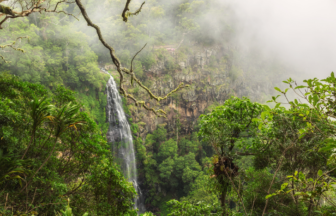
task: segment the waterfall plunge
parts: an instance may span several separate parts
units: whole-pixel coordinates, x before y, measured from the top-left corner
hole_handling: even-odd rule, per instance
[[[128,181],[132,182],[139,196],[135,199],[135,208],[139,208],[139,213],[145,212],[145,208],[141,191],[138,185],[137,178],[136,162],[135,157],[133,142],[131,131],[122,106],[122,101],[118,91],[117,86],[112,76],[111,76],[106,86],[107,95],[107,99],[106,116],[109,123],[109,128],[107,134],[107,141],[112,144],[112,148],[113,152],[117,157],[120,162],[121,168],[123,172],[125,177]]]

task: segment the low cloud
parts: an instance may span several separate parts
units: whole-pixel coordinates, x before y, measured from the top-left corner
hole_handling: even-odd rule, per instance
[[[256,46],[263,50],[264,53],[275,55],[284,62],[304,74],[305,78],[313,77],[325,77],[332,71],[336,71],[336,1],[332,0],[323,0],[319,1],[313,0],[235,0],[220,1],[221,4],[229,4],[231,8],[235,13],[237,20],[240,46],[251,47]]]

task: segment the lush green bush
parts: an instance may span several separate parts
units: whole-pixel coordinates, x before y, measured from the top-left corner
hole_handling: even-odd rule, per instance
[[[63,88],[59,89],[53,94],[41,85],[24,82],[16,77],[6,74],[0,74],[0,167],[0,183],[1,189],[0,203],[3,210],[9,209],[16,214],[37,212],[41,214],[49,215],[62,210],[68,198],[72,199],[72,210],[75,215],[87,213],[101,215],[114,215],[137,214],[133,208],[133,200],[135,193],[132,183],[128,182],[119,171],[118,167],[114,163],[110,151],[110,147],[97,125],[86,112],[80,111],[81,105],[75,99],[72,91]]]

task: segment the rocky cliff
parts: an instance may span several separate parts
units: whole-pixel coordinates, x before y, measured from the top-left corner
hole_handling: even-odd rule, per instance
[[[158,118],[152,113],[144,109],[139,109],[131,102],[127,103],[132,114],[132,119],[141,127],[138,136],[145,138],[146,134],[156,129],[158,125],[164,125],[172,137],[178,129],[177,124],[178,122],[180,127],[179,134],[189,134],[193,129],[199,116],[204,113],[211,110],[212,105],[218,105],[223,103],[227,99],[232,96],[246,96],[250,98],[254,101],[263,102],[268,99],[277,80],[273,79],[275,73],[279,73],[279,69],[274,69],[274,64],[251,61],[249,56],[242,55],[236,50],[230,47],[220,46],[203,48],[198,47],[192,48],[182,48],[178,49],[163,47],[153,48],[152,51],[155,57],[155,63],[148,68],[143,67],[144,74],[141,79],[156,95],[161,96],[165,95],[175,88],[182,82],[190,85],[189,88],[183,89],[166,100],[159,103],[149,98],[145,92],[134,84],[126,83],[127,89],[137,97],[146,100],[151,107],[160,108],[167,112],[167,118]],[[111,69],[112,67],[107,65],[105,69]],[[112,71],[113,76],[118,74]]]

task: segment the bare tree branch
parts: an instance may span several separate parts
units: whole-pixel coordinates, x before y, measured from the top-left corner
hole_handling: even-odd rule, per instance
[[[229,179],[233,187],[237,194],[239,199],[240,199],[242,205],[246,216],[248,216],[243,200],[240,194],[238,189],[236,187],[233,180],[232,179],[226,169],[225,167],[224,170],[226,175]]]
[[[145,2],[142,3],[139,9],[134,12],[135,13],[129,12],[129,5],[131,2],[131,0],[127,0],[123,11],[122,14],[123,21],[126,22],[128,21],[128,17],[132,16],[137,15],[141,12],[142,8],[145,3]]]
[[[24,36],[22,37],[18,37],[13,43],[4,45],[0,45],[0,48],[3,49],[8,47],[13,49],[14,50],[19,51],[23,53],[26,52],[23,49],[14,47],[14,46],[18,40],[23,38],[27,38],[29,39],[28,37]],[[5,63],[9,63],[11,61],[7,61],[1,54],[0,57]]]
[[[130,71],[133,71],[133,62],[137,55],[146,47],[147,43],[141,48],[142,49],[138,51],[134,56],[131,61],[131,67]]]
[[[127,93],[127,92],[123,86],[124,80],[124,73],[131,76],[131,82],[135,81],[135,82],[149,94],[151,98],[159,102],[162,100],[166,99],[172,94],[183,88],[188,87],[188,85],[184,85],[184,83],[180,83],[178,87],[167,94],[166,96],[162,97],[156,96],[144,85],[142,83],[134,74],[132,65],[133,61],[138,54],[143,50],[145,46],[139,51],[135,55],[132,59],[130,70],[126,68],[122,67],[120,61],[116,55],[113,47],[108,44],[103,37],[100,29],[97,25],[92,22],[87,13],[86,10],[80,0],[75,0],[78,7],[79,7],[82,14],[88,25],[92,27],[96,30],[98,37],[102,44],[109,50],[112,61],[115,65],[119,74],[120,78],[120,93],[134,102],[136,106],[144,107],[147,110],[151,111],[159,117],[166,117],[166,113],[162,109],[156,110],[147,106],[144,101],[139,101],[135,99],[133,95]],[[124,12],[127,8],[131,0],[128,0],[125,7]]]
[[[24,6],[20,1],[21,11],[22,12],[18,12],[11,9],[13,8],[7,7],[9,6],[0,5],[0,17],[5,16],[5,18],[4,19],[0,21],[0,29],[3,29],[2,25],[6,20],[11,19],[28,16],[33,13],[37,12],[42,13],[40,12],[55,13],[63,13],[69,16],[72,16],[78,20],[78,18],[72,14],[66,12],[62,10],[57,10],[59,5],[63,3],[66,3],[71,4],[75,2],[70,2],[66,0],[63,0],[56,2],[54,9],[50,10],[50,4],[48,3],[47,5],[43,5],[44,2],[45,4],[45,0],[40,0],[36,1],[31,1],[25,2]],[[4,1],[5,0],[0,0],[0,3]]]
[[[184,83],[180,83],[177,88],[168,93],[166,96],[162,97],[157,96],[153,94],[149,88],[142,84],[142,83],[135,75],[133,69],[133,62],[137,55],[144,49],[146,44],[142,49],[136,53],[132,59],[130,69],[125,68],[121,66],[120,60],[118,59],[112,46],[107,43],[103,37],[100,29],[97,25],[92,22],[87,13],[83,5],[80,0],[75,0],[75,2],[70,2],[66,0],[61,0],[55,3],[54,8],[49,10],[50,4],[44,0],[39,0],[35,1],[29,1],[24,4],[21,2],[19,2],[21,7],[21,12],[14,11],[9,7],[0,5],[0,17],[5,15],[5,18],[0,21],[0,29],[2,29],[2,25],[6,20],[11,19],[28,16],[35,12],[40,12],[63,13],[67,15],[75,17],[78,21],[77,17],[62,10],[58,10],[59,5],[63,3],[76,3],[88,25],[92,27],[96,30],[98,37],[102,44],[109,50],[112,61],[117,68],[120,78],[120,93],[134,102],[136,106],[144,107],[146,109],[152,112],[159,117],[165,117],[166,113],[161,109],[156,110],[147,106],[145,101],[139,101],[132,95],[127,93],[127,92],[123,86],[124,80],[124,74],[130,75],[131,83],[134,81],[143,89],[149,94],[150,98],[155,100],[159,102],[162,100],[166,99],[172,94],[183,88],[188,87],[188,85],[184,85]],[[128,17],[139,14],[145,2],[141,4],[140,8],[133,13],[129,12],[129,5],[131,2],[131,0],[127,0],[125,7],[122,14],[123,19],[126,23]],[[12,49],[24,52],[22,49],[13,47],[14,44],[11,44],[0,47],[0,48],[11,47]],[[0,58],[7,63],[4,57],[0,55]],[[0,0],[1,3],[5,0]]]

